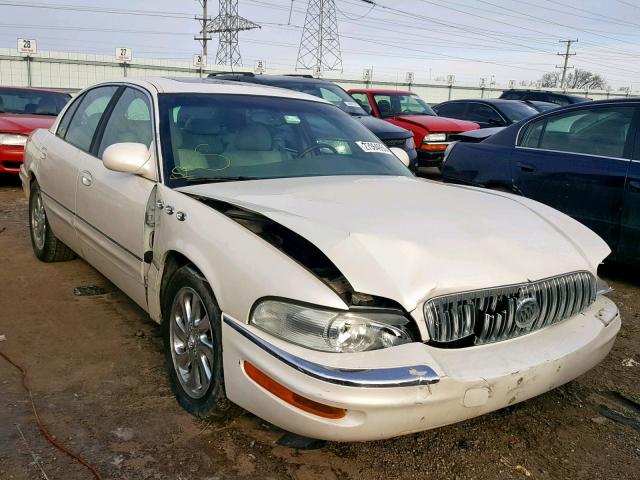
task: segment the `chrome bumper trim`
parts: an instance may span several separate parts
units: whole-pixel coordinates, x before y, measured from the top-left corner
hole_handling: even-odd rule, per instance
[[[327,367],[311,362],[287,352],[257,336],[242,324],[223,313],[223,321],[237,332],[277,359],[300,372],[325,382],[346,386],[373,388],[381,388],[404,387],[435,384],[441,379],[431,367],[424,365],[386,368],[366,369],[338,369]]]

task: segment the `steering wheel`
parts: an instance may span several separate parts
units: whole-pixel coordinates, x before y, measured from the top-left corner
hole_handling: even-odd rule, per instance
[[[296,158],[301,158],[314,151],[319,149],[326,148],[330,149],[334,154],[338,154],[338,152],[333,146],[326,144],[320,144],[320,143],[311,146],[307,148],[300,153],[298,154]]]

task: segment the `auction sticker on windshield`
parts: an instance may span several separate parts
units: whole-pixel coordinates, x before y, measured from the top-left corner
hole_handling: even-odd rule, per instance
[[[355,141],[355,142],[364,152],[375,153],[383,153],[392,154],[390,150],[384,145],[380,143],[374,142]]]

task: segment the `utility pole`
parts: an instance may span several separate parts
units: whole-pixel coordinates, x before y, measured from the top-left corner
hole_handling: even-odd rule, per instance
[[[238,32],[262,27],[259,25],[243,17],[239,16],[238,11],[238,0],[219,0],[219,14],[212,21],[209,25],[207,31],[211,33],[219,33],[219,45],[216,57],[216,64],[221,65],[238,66],[242,66],[242,62],[239,47],[238,36]]]
[[[577,43],[578,39],[573,40],[560,40],[559,43],[566,43],[566,52],[562,53],[558,52],[557,55],[560,56],[564,56],[564,65],[561,67],[556,65],[556,68],[562,68],[562,75],[561,79],[560,88],[564,88],[566,73],[567,69],[574,68],[574,66],[568,67],[568,60],[570,56],[576,55],[576,53],[570,53],[570,48],[572,43]]]
[[[318,72],[325,70],[343,70],[337,20],[335,0],[309,0],[306,13],[305,22],[300,42],[296,65],[296,69],[311,70]]]
[[[203,10],[202,17],[195,16],[195,19],[199,21],[201,25],[200,37],[194,37],[194,39],[200,42],[202,46],[202,56],[206,58],[207,54],[207,42],[212,39],[208,34],[208,27],[211,20],[208,15],[208,6],[207,4],[208,0],[198,0]]]

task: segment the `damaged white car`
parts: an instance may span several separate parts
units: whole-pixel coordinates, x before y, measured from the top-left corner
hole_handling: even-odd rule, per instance
[[[536,202],[511,195],[437,183],[415,178],[400,160],[372,134],[338,108],[318,98],[291,91],[238,83],[167,78],[99,84],[78,94],[50,130],[39,130],[28,140],[21,178],[29,203],[31,235],[35,255],[43,261],[67,260],[78,254],[105,275],[162,325],[171,381],[179,403],[195,416],[227,416],[237,405],[286,430],[308,437],[344,441],[386,438],[450,424],[523,401],[572,380],[600,362],[610,350],[621,324],[617,308],[606,296],[595,271],[610,250],[599,237],[569,217]]]

